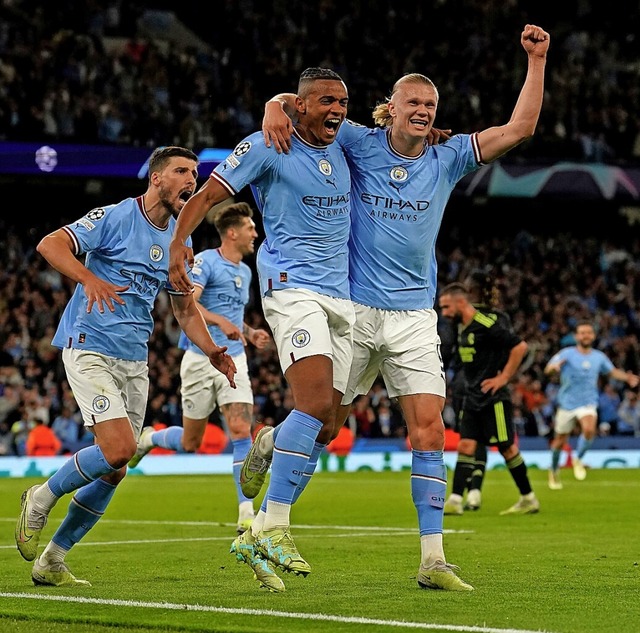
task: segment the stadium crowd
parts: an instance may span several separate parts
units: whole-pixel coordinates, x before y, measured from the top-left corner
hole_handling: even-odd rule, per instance
[[[216,7],[217,19],[200,25],[198,7],[170,7],[204,41],[208,48],[142,36],[137,25],[147,15],[145,3],[110,0],[42,2],[13,0],[0,3],[0,140],[49,140],[148,146],[176,143],[198,149],[205,146],[229,147],[260,126],[265,99],[280,91],[290,91],[302,67],[317,65],[335,68],[345,79],[354,97],[349,117],[369,124],[371,106],[384,98],[389,77],[418,69],[432,76],[447,107],[439,113],[438,126],[447,127],[448,111],[455,114],[462,133],[508,118],[503,110],[514,100],[499,87],[520,85],[521,63],[509,68],[504,61],[516,57],[513,32],[528,21],[515,2],[441,0],[429,6],[417,3],[409,12],[386,0],[349,3],[348,13],[336,0],[324,0],[317,4],[223,0]],[[572,329],[580,318],[591,318],[598,332],[597,344],[618,367],[640,372],[640,269],[640,241],[627,235],[605,240],[567,232],[551,235],[522,231],[514,238],[498,235],[484,240],[462,230],[439,237],[439,282],[443,285],[463,278],[474,268],[490,269],[517,332],[527,340],[530,350],[512,390],[519,434],[548,437],[558,384],[544,376],[543,367],[554,352],[572,342]],[[640,160],[640,67],[636,53],[640,11],[611,12],[605,7],[577,0],[553,6],[554,48],[561,52],[550,61],[546,100],[535,139],[512,153],[515,160],[567,159],[624,163]],[[4,260],[0,270],[0,455],[26,454],[30,429],[49,426],[62,444],[55,451],[72,452],[88,442],[56,348],[49,344],[73,286],[46,264],[33,248],[48,228],[20,229],[0,218],[0,249]],[[145,424],[181,425],[178,330],[165,293],[157,302],[149,356],[151,391]],[[281,375],[275,348],[247,348],[255,397],[255,421],[277,425],[292,408],[292,397]],[[404,437],[405,427],[399,410],[380,383],[354,403],[351,423],[360,437]],[[615,381],[602,386],[599,414],[602,433],[640,434],[640,406],[636,392]],[[255,296],[246,319],[253,327],[267,327]],[[448,401],[444,418],[453,427],[453,409]],[[451,343],[450,331],[442,323],[443,343]],[[169,8],[159,1],[148,4],[156,8]]]
[[[369,124],[371,108],[384,98],[389,77],[419,71],[434,79],[446,108],[439,111],[439,127],[451,127],[449,118],[455,116],[457,132],[472,132],[508,118],[514,94],[521,81],[522,65],[506,61],[520,58],[513,34],[527,22],[553,24],[554,54],[549,64],[545,102],[534,141],[518,149],[511,159],[546,160],[567,159],[624,164],[640,159],[640,65],[637,54],[640,10],[611,11],[606,4],[574,0],[536,8],[532,16],[519,3],[494,0],[451,0],[403,5],[385,0],[354,1],[346,4],[331,0],[315,3],[238,1],[226,0],[216,4],[216,20],[204,20],[197,4],[111,0],[41,2],[13,0],[0,3],[0,139],[122,144],[153,147],[174,143],[198,150],[206,146],[233,147],[238,140],[259,127],[265,101],[274,93],[290,91],[301,70],[309,66],[332,67],[344,78],[351,91],[350,119]],[[172,41],[172,14],[195,33]]]
[[[572,331],[578,319],[592,319],[598,333],[597,345],[616,365],[637,373],[640,369],[640,306],[634,297],[640,296],[640,239],[608,241],[562,233],[552,237],[522,231],[514,238],[496,237],[491,240],[443,236],[438,252],[440,285],[464,278],[474,268],[490,269],[496,284],[501,291],[504,308],[512,318],[516,331],[527,340],[530,350],[511,389],[519,434],[546,437],[550,434],[558,382],[544,376],[543,367],[555,351],[573,342]],[[61,452],[72,452],[92,438],[83,434],[80,416],[63,371],[59,351],[49,344],[62,310],[73,289],[72,284],[49,267],[33,248],[33,230],[20,231],[3,226],[0,236],[0,251],[6,256],[0,274],[0,455],[25,454],[29,431],[40,420],[52,428],[62,443]],[[179,364],[183,352],[177,346],[179,332],[165,292],[156,303],[154,332],[151,339],[149,360],[151,384],[146,424],[181,425]],[[254,412],[257,423],[278,424],[292,408],[292,397],[281,374],[274,346],[261,351],[249,346],[247,351],[255,398]],[[386,394],[383,382],[377,382],[369,394],[355,401],[350,422],[359,437],[405,437],[405,427],[398,407]],[[640,405],[636,392],[615,381],[601,385],[600,433],[640,435]],[[254,327],[267,327],[254,296],[246,320]],[[451,332],[443,319],[441,335],[444,347],[452,343]],[[455,426],[450,398],[444,413],[448,426]]]

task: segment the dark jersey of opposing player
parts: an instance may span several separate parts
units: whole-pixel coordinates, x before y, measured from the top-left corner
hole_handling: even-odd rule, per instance
[[[481,381],[495,376],[504,368],[512,348],[519,344],[522,339],[514,333],[510,319],[506,313],[490,308],[476,306],[478,310],[470,324],[460,329],[458,335],[457,349],[463,369],[466,382],[464,410],[479,410],[498,401],[510,401],[510,394],[507,385],[494,394],[481,392]]]

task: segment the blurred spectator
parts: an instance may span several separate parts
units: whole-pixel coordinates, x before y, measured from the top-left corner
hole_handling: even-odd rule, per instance
[[[26,455],[28,437],[32,429],[36,426],[36,422],[26,417],[24,407],[21,407],[21,413],[19,418],[11,424],[11,431],[16,454],[20,456]]]
[[[0,456],[10,456],[15,454],[14,445],[14,437],[12,433],[10,424],[3,420],[0,423]]]
[[[2,391],[0,398],[0,421],[4,421],[7,420],[12,412],[17,412],[21,401],[19,388],[11,384],[5,384],[0,386]]]
[[[62,444],[61,453],[74,453],[81,448],[93,443],[93,434],[85,431],[80,414],[78,410],[74,412],[69,404],[63,404],[60,414],[56,416],[52,424],[51,428]]]
[[[208,422],[206,426],[202,442],[199,448],[196,452],[199,454],[219,454],[224,450],[229,440],[227,435],[221,427],[212,422]]]
[[[34,422],[34,426],[29,432],[26,443],[26,456],[53,456],[58,455],[62,447],[62,443],[55,434],[52,429],[47,426],[41,418],[35,418]]]
[[[354,433],[347,425],[343,425],[336,436],[326,447],[326,453],[333,454],[338,458],[338,471],[344,471],[345,469],[346,459],[353,447],[355,439]],[[326,459],[323,460],[323,469],[326,469]]]
[[[392,420],[391,411],[388,400],[384,400],[380,402],[376,412],[379,427],[382,435],[386,437],[391,436],[392,426]]]
[[[618,409],[617,426],[617,430],[618,434],[640,436],[640,401],[637,392],[627,388],[624,392],[624,397]]]
[[[611,382],[605,382],[603,389],[599,394],[598,411],[598,421],[599,427],[603,427],[606,431],[607,435],[612,434],[614,435],[618,433],[617,425],[619,410],[622,400],[618,391],[617,392]]]
[[[375,435],[374,425],[376,421],[375,413],[373,409],[370,405],[370,397],[365,394],[357,397],[352,406],[350,416],[354,418],[360,437],[371,437]]]

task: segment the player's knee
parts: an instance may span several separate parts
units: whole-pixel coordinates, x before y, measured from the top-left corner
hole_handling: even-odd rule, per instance
[[[511,443],[501,443],[497,446],[499,451],[505,460],[509,460],[514,458],[518,454],[519,450],[515,444]]]
[[[112,468],[117,469],[123,468],[135,454],[137,447],[136,441],[132,438],[129,440],[125,440],[114,446],[110,446],[108,449],[102,448],[106,460]]]
[[[126,468],[122,467],[116,471],[103,476],[101,479],[114,486],[117,486],[124,478],[127,472]]]

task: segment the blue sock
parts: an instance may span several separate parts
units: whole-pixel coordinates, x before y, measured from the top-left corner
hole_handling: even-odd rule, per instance
[[[183,452],[182,445],[182,438],[184,430],[182,427],[176,426],[172,426],[162,430],[154,432],[151,436],[151,440],[154,445],[166,449],[173,450],[179,452]]]
[[[577,455],[578,459],[582,459],[582,458],[592,445],[593,443],[593,439],[587,440],[583,434],[580,434],[577,441],[576,450]]]
[[[556,470],[559,468],[559,464],[562,451],[562,449],[554,449],[552,450],[551,461],[551,468],[552,470]]]
[[[274,448],[271,477],[268,490],[268,500],[291,505],[296,488],[300,483],[302,476],[314,447],[315,441],[322,427],[322,423],[314,417],[294,409],[282,423]]]
[[[238,502],[251,501],[242,492],[240,484],[240,473],[243,462],[252,444],[252,439],[249,437],[236,440],[232,440],[233,452],[233,477],[237,492]]]
[[[110,484],[101,479],[97,479],[78,491],[73,497],[69,505],[67,515],[52,537],[53,542],[60,547],[68,551],[85,536],[103,515],[117,487]]]
[[[443,533],[443,510],[445,498],[447,481],[447,474],[442,451],[422,451],[412,450],[412,459],[411,488],[412,498],[418,514],[420,536]]]
[[[72,491],[82,487],[103,476],[118,471],[107,462],[100,447],[96,444],[82,449],[73,455],[55,474],[51,476],[47,483],[51,491],[55,496],[60,497]]]
[[[302,477],[294,493],[292,504],[296,502],[309,482],[316,468],[319,457],[326,445],[316,441],[312,452]]]

